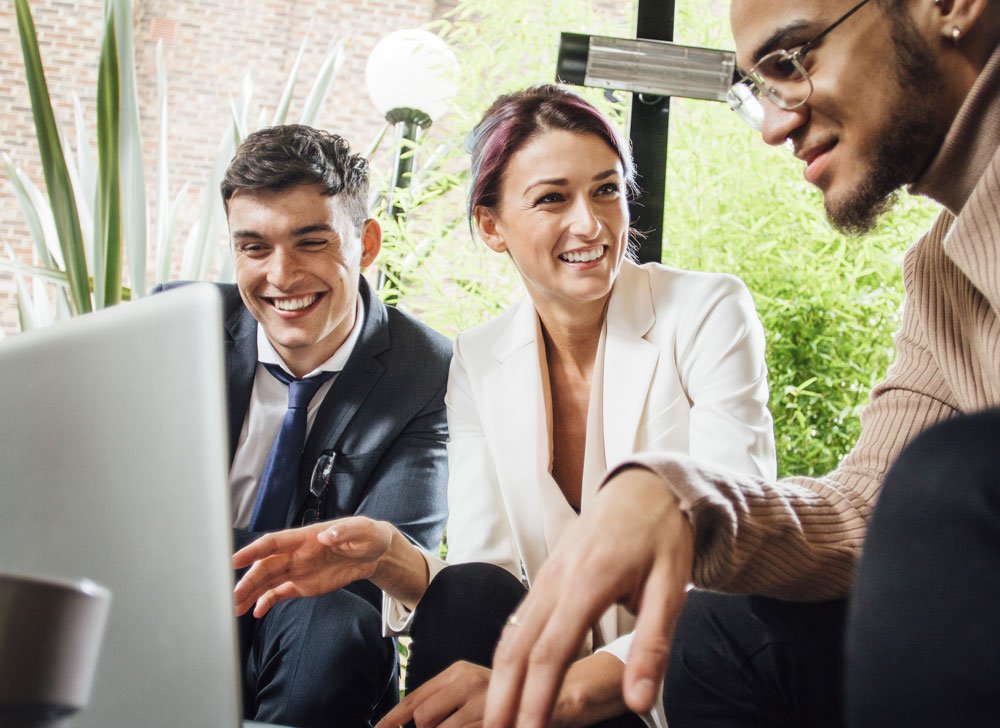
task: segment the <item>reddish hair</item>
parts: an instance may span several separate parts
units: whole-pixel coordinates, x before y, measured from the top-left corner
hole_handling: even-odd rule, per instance
[[[548,130],[563,130],[581,134],[588,133],[598,136],[615,152],[621,162],[626,186],[631,194],[635,191],[635,173],[631,153],[612,123],[593,106],[577,94],[553,85],[538,85],[514,93],[502,95],[495,100],[468,137],[466,146],[471,155],[471,183],[468,201],[468,213],[471,224],[474,209],[478,206],[494,209],[498,207],[501,183],[511,157],[537,135]]]

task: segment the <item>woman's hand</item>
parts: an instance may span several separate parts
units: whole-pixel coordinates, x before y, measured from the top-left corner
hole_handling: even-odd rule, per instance
[[[396,728],[412,720],[418,728],[450,728],[471,725],[479,726],[484,718],[486,694],[492,670],[460,660],[408,695],[377,724],[376,728]],[[557,700],[551,719],[547,725],[551,728],[581,728],[625,712],[621,691],[621,681],[624,665],[618,658],[607,653],[597,653],[574,663],[570,668]]]
[[[235,569],[251,566],[235,587],[234,597],[237,616],[254,607],[253,615],[259,619],[280,601],[295,597],[314,596],[332,591],[358,580],[371,578],[394,541],[406,541],[392,538],[399,533],[391,524],[362,517],[350,517],[334,521],[267,534],[234,554],[232,563]]]
[[[480,724],[482,720],[490,669],[465,661],[458,661],[417,689],[411,692],[377,724],[375,728],[399,728],[412,720],[418,728],[431,728],[438,726],[449,728]]]

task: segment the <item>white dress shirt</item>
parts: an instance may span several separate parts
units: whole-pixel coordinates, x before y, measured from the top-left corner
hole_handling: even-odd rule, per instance
[[[288,387],[267,371],[263,364],[277,364],[294,377],[266,336],[262,326],[258,322],[257,331],[258,362],[248,409],[232,463],[229,478],[234,527],[244,529],[248,528],[259,485],[259,479],[286,413],[288,404]],[[364,321],[364,309],[359,295],[354,326],[344,342],[331,357],[306,376],[311,376],[322,371],[339,373],[347,362],[360,336]],[[311,428],[318,410],[336,378],[336,373],[317,390],[309,405],[307,415],[307,435]]]

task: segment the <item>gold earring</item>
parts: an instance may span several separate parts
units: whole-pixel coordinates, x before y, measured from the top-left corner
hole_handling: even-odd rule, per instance
[[[952,30],[951,36],[953,43],[957,46],[961,38],[962,31],[958,26],[954,26]]]

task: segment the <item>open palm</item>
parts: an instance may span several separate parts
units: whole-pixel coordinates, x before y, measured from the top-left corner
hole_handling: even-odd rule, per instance
[[[242,614],[254,607],[253,615],[259,618],[280,601],[291,598],[318,595],[335,590],[355,581],[371,577],[392,541],[392,527],[387,523],[363,517],[350,517],[330,522],[267,534],[233,555],[233,568],[250,567],[236,586],[234,597],[237,615]]]

